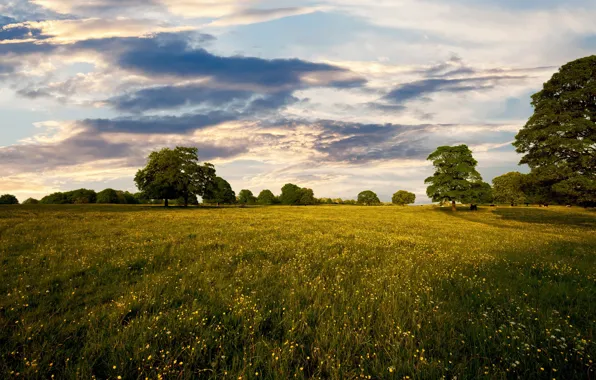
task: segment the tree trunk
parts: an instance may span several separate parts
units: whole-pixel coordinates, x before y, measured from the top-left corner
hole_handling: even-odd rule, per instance
[[[456,204],[456,202],[454,201],[452,201],[452,211],[457,211]]]
[[[165,199],[165,207],[168,207],[169,203],[168,205],[168,199]]]

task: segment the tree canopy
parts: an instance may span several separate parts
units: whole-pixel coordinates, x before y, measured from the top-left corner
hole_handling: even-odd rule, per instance
[[[275,204],[277,200],[276,199],[275,195],[269,190],[266,189],[261,191],[257,199],[258,203],[262,205],[270,205]]]
[[[542,90],[531,97],[534,113],[517,135],[513,144],[518,152],[524,154],[519,164],[528,164],[531,169],[531,182],[543,188],[539,193],[541,199],[548,198],[554,201],[584,205],[596,205],[596,56],[590,56],[566,64],[545,83]]]
[[[381,203],[377,195],[377,194],[370,190],[366,190],[358,194],[357,200],[358,204],[363,204],[369,206],[373,205],[377,205]]]
[[[231,186],[227,181],[220,177],[216,177],[214,181],[208,186],[203,197],[204,202],[211,204],[234,204],[236,201],[236,195]]]
[[[295,205],[299,203],[300,197],[300,187],[294,184],[288,183],[282,187],[281,192],[280,198],[280,202],[285,205]]]
[[[116,190],[109,188],[104,190],[97,194],[97,203],[102,204],[117,204],[121,203],[118,194]]]
[[[256,204],[257,200],[257,198],[253,195],[252,191],[247,189],[242,189],[244,190],[241,190],[238,196],[238,203],[243,204]]]
[[[403,190],[399,190],[399,191],[392,195],[392,203],[398,205],[404,206],[408,204],[412,204],[415,203],[416,198],[416,194]]]
[[[138,171],[135,177],[136,186],[150,199],[164,199],[166,207],[169,199],[183,198],[186,207],[192,195],[204,196],[215,180],[215,170],[212,164],[207,163],[200,165],[198,161],[198,149],[193,147],[177,147],[173,149],[165,148],[159,151],[152,152],[149,156],[146,167]]]
[[[493,179],[493,189],[496,202],[514,205],[524,203],[526,200],[526,195],[523,190],[524,182],[524,175],[518,172],[509,172]]]
[[[425,183],[429,185],[427,189],[427,195],[435,202],[443,202],[448,201],[452,203],[452,209],[455,210],[455,202],[468,203],[466,202],[475,203],[482,197],[486,196],[487,189],[491,186],[487,184],[483,184],[481,175],[476,170],[477,161],[473,158],[471,150],[465,145],[453,146],[441,146],[427,158],[433,163],[435,170],[433,175],[425,180]]]
[[[5,194],[1,196],[0,197],[0,204],[7,205],[15,205],[19,204],[19,202],[17,198],[13,195],[9,194]]]
[[[32,205],[39,204],[40,202],[39,200],[32,198],[28,198],[21,204],[26,205]]]

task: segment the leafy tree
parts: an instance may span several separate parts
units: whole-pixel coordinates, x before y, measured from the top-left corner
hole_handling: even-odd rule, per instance
[[[41,202],[38,200],[33,198],[29,198],[23,202],[23,205],[33,205],[38,204]]]
[[[412,204],[415,203],[416,198],[415,194],[407,191],[401,190],[393,194],[392,201],[393,204],[404,206],[408,204]]]
[[[490,184],[482,181],[472,182],[471,190],[468,196],[464,198],[463,202],[472,204],[472,205],[492,203],[494,199],[493,190]]]
[[[150,199],[163,199],[167,208],[169,199],[184,198],[186,206],[192,194],[204,196],[215,180],[215,168],[210,164],[198,165],[198,148],[177,147],[173,149],[166,148],[150,153],[146,167],[138,171],[135,177],[136,186]]]
[[[316,200],[314,196],[314,193],[312,189],[305,188],[301,188],[299,191],[299,197],[298,204],[303,205],[312,205],[316,204]]]
[[[118,192],[119,194],[119,198],[124,198],[124,203],[129,204],[139,204],[140,202],[133,194],[127,191],[123,192]]]
[[[13,195],[9,194],[5,194],[1,196],[0,197],[0,204],[7,205],[18,205],[19,203],[18,199]]]
[[[220,177],[216,177],[214,181],[210,185],[207,189],[203,197],[204,203],[215,204],[232,204],[236,202],[236,196],[231,186],[227,181]]]
[[[117,191],[113,189],[109,188],[102,191],[97,194],[97,203],[102,204],[120,204],[121,202]]]
[[[357,199],[358,204],[363,204],[369,206],[373,205],[377,205],[381,203],[377,195],[372,191],[368,190],[362,192],[358,194],[358,201]]]
[[[509,172],[493,179],[493,188],[495,200],[500,203],[508,203],[512,206],[526,202],[526,195],[523,190],[524,180],[524,175],[518,172]]]
[[[299,204],[300,199],[301,195],[300,191],[300,187],[294,184],[288,183],[282,187],[281,192],[280,198],[280,202],[285,205],[295,205]]]
[[[274,194],[269,190],[262,190],[259,195],[257,199],[257,202],[262,205],[271,205],[277,203],[277,200]]]
[[[447,201],[451,202],[453,211],[456,211],[456,201],[463,203],[474,198],[476,194],[473,188],[473,183],[482,182],[482,178],[476,170],[477,161],[473,158],[471,150],[465,145],[454,146],[456,147],[444,146],[440,147],[426,159],[432,161],[435,168],[435,173],[424,181],[429,185],[427,189],[427,195],[435,202],[443,202]]]
[[[253,195],[252,191],[246,189],[242,189],[244,190],[241,190],[238,196],[238,203],[245,204],[254,204],[257,202],[257,198]]]
[[[519,164],[528,164],[531,169],[531,182],[544,189],[536,192],[543,202],[548,198],[552,201],[578,204],[587,206],[596,204],[596,56],[590,56],[566,64],[544,85],[542,90],[532,96],[533,115],[519,132],[513,144],[518,152],[524,154]]]
[[[83,189],[79,189],[64,193],[67,198],[71,204],[83,204],[96,203],[97,199],[97,193],[93,190]]]
[[[42,198],[40,202],[42,204],[67,204],[71,203],[71,202],[65,193],[60,192],[56,192]]]

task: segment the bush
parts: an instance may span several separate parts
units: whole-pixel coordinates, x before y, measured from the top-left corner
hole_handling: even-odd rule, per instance
[[[5,194],[1,196],[0,197],[0,204],[9,205],[15,205],[19,204],[19,202],[17,198],[13,195],[9,194]]]

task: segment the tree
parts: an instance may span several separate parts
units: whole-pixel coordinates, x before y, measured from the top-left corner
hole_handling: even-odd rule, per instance
[[[358,201],[357,199],[358,204],[363,204],[369,206],[373,205],[377,205],[381,203],[378,197],[373,191],[368,190],[362,192],[358,194]]]
[[[465,145],[460,145],[454,147],[444,146],[437,148],[427,159],[433,162],[435,169],[434,175],[426,179],[424,183],[429,184],[427,191],[427,195],[435,202],[442,202],[447,201],[451,202],[453,211],[456,211],[456,201],[463,203],[474,198],[476,194],[473,188],[474,184],[482,182],[482,178],[476,170],[477,161],[473,158],[471,150]]]
[[[526,195],[523,190],[524,180],[524,175],[518,172],[509,172],[493,179],[493,188],[495,200],[500,203],[508,203],[512,206],[526,202]]]
[[[203,197],[204,203],[215,204],[232,204],[236,202],[236,196],[231,186],[227,181],[220,177],[216,177],[214,181],[208,187]]]
[[[545,83],[542,90],[532,96],[533,115],[517,135],[513,144],[518,152],[524,154],[519,164],[529,164],[533,183],[545,189],[537,192],[542,197],[548,197],[552,201],[578,204],[587,206],[596,204],[596,56],[590,56],[566,64]]]
[[[19,203],[18,199],[13,195],[9,194],[5,194],[1,196],[0,197],[0,204],[5,205],[18,205]]]
[[[119,198],[118,193],[116,190],[109,188],[102,191],[97,194],[97,203],[100,204],[120,204],[121,202]]]
[[[305,188],[301,188],[299,191],[299,197],[298,204],[303,205],[312,205],[316,204],[316,200],[314,196],[314,191],[311,189]]]
[[[150,153],[146,167],[138,171],[135,177],[136,186],[150,199],[163,199],[167,208],[169,199],[184,198],[186,206],[192,194],[203,196],[212,185],[215,179],[215,170],[212,164],[206,163],[199,166],[198,159],[198,148],[177,147],[173,149],[166,148]]]
[[[392,199],[392,203],[398,205],[404,206],[407,204],[411,204],[415,203],[416,197],[417,196],[413,193],[402,190],[400,190],[393,195]]]
[[[246,189],[242,189],[244,190],[241,190],[238,196],[238,203],[245,204],[254,204],[257,202],[257,198],[253,195],[252,191]]]
[[[39,201],[39,200],[33,198],[29,198],[23,202],[23,205],[33,205],[41,203]]]
[[[301,196],[300,191],[300,187],[294,184],[288,183],[282,187],[281,192],[280,198],[280,202],[285,205],[295,205],[299,204],[300,198]]]
[[[93,190],[83,189],[74,190],[69,192],[64,193],[68,200],[72,204],[83,204],[96,203],[97,199],[97,193]]]
[[[490,184],[482,181],[477,181],[472,183],[469,195],[463,199],[463,203],[469,203],[473,206],[480,204],[488,204],[492,203],[494,199],[493,190]]]
[[[276,198],[274,194],[269,190],[262,190],[259,195],[257,199],[257,202],[262,205],[272,205],[276,203]]]
[[[56,192],[42,198],[40,202],[42,204],[67,204],[71,203],[65,193],[60,192]]]

